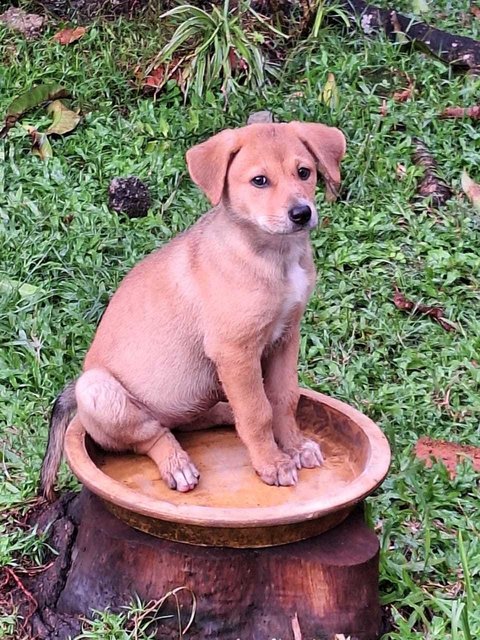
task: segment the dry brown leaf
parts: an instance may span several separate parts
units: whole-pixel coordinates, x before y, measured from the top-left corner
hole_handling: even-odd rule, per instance
[[[416,303],[406,298],[396,285],[394,287],[395,294],[394,295],[393,301],[396,307],[401,310],[407,312],[411,312],[414,314],[426,315],[430,317],[442,327],[446,331],[456,331],[456,326],[444,317],[444,310],[440,307],[424,305],[420,303]]]
[[[398,18],[396,11],[391,11],[390,17],[390,21],[394,31],[396,40],[397,43],[402,44],[409,42],[409,39],[403,31]]]
[[[157,89],[162,88],[165,82],[165,66],[159,66],[154,68],[150,74],[146,77],[143,84],[147,87],[151,87]]]
[[[454,107],[447,107],[440,115],[441,118],[461,118],[468,117],[474,119],[480,119],[480,105],[477,106],[465,107],[452,106]]]
[[[461,178],[461,183],[462,189],[467,197],[476,210],[480,211],[480,185],[471,179],[466,170],[463,170]]]
[[[233,72],[237,71],[246,72],[248,71],[248,65],[244,58],[243,58],[235,48],[231,46],[228,55],[231,68]]]
[[[85,35],[86,31],[85,27],[78,27],[71,29],[64,29],[58,32],[54,35],[52,39],[56,41],[62,45],[67,45],[77,41]]]
[[[421,139],[415,137],[411,139],[414,146],[413,160],[415,164],[424,170],[424,176],[417,188],[417,197],[424,199],[428,198],[434,208],[441,207],[452,197],[453,193],[449,186],[439,174],[437,164],[432,154]]]
[[[134,74],[137,79],[145,90],[153,90],[156,92],[160,91],[170,79],[174,80],[181,89],[184,83],[183,74],[188,70],[184,67],[188,57],[177,57],[166,63],[155,66],[150,66],[143,74],[139,66],[135,69]]]
[[[300,627],[297,613],[294,614],[296,615],[292,618],[291,623],[294,640],[302,640],[303,637],[302,634]]]
[[[472,4],[470,7],[470,13],[478,19],[480,19],[480,7],[477,6]]]
[[[405,102],[413,96],[415,85],[414,81],[406,74],[404,74],[406,78],[407,82],[407,87],[401,90],[394,92],[393,99],[398,102]]]
[[[48,106],[47,110],[53,117],[53,121],[51,125],[45,133],[49,135],[52,134],[63,135],[73,130],[77,126],[81,119],[81,116],[77,113],[68,109],[60,100],[56,100]]]
[[[27,125],[25,128],[31,136],[32,146],[32,153],[39,157],[43,160],[47,160],[49,158],[53,156],[52,148],[48,139],[47,135],[38,131],[35,127]]]

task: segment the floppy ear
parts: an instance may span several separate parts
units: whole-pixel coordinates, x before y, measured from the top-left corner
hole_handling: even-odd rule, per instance
[[[324,178],[326,186],[326,197],[328,201],[333,201],[337,198],[340,185],[340,163],[346,151],[346,140],[344,135],[339,129],[321,124],[313,123],[292,122],[291,124],[296,131],[299,137],[316,160],[317,168]]]
[[[221,201],[228,167],[231,157],[239,148],[237,133],[231,129],[227,129],[212,137],[206,141],[193,147],[186,152],[186,159],[189,172],[192,180],[205,194],[214,207]]]

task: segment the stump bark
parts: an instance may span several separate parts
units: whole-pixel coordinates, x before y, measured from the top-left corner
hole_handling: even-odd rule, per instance
[[[65,553],[61,554],[63,576],[61,590],[57,589],[54,607],[59,620],[74,619],[81,614],[91,618],[92,610],[115,609],[130,603],[136,594],[144,601],[156,600],[177,587],[186,585],[196,596],[196,615],[192,626],[184,637],[190,640],[264,640],[293,638],[292,621],[297,614],[303,640],[331,639],[337,633],[359,640],[375,640],[381,632],[381,613],[378,596],[378,540],[364,522],[362,508],[357,509],[339,526],[314,538],[282,546],[262,549],[240,549],[201,547],[159,539],[133,529],[110,514],[99,499],[84,489],[79,499],[77,535],[71,536],[70,565],[65,568]],[[157,627],[159,639],[178,638],[178,610],[171,598],[164,603],[160,613],[173,616]],[[186,590],[178,594],[181,616],[184,627],[191,613],[191,597]],[[39,635],[44,638],[69,638],[61,635]],[[47,610],[52,617],[52,602]]]

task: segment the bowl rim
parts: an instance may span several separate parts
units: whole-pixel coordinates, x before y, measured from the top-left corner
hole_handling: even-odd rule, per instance
[[[378,426],[368,417],[356,409],[341,401],[310,389],[300,388],[301,395],[339,411],[361,427],[369,442],[369,454],[365,469],[342,490],[341,496],[335,495],[301,504],[292,512],[291,503],[260,507],[215,507],[186,504],[178,505],[146,495],[128,487],[121,482],[112,478],[99,469],[88,454],[85,442],[86,433],[77,416],[73,418],[67,429],[64,447],[66,459],[71,469],[78,479],[93,493],[105,500],[125,509],[155,519],[199,526],[238,528],[284,525],[319,518],[335,511],[354,505],[373,492],[382,482],[387,475],[391,460],[391,451],[387,439]]]

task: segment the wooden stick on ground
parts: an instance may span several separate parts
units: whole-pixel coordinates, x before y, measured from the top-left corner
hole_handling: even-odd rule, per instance
[[[480,42],[467,37],[455,35],[433,27],[422,21],[413,19],[398,12],[393,9],[385,9],[369,4],[363,0],[334,0],[336,6],[340,6],[345,13],[353,18],[360,19],[360,24],[367,35],[372,34],[379,30],[384,30],[388,36],[394,38],[399,29],[411,43],[419,45],[446,63],[458,68],[470,70],[480,71]]]

